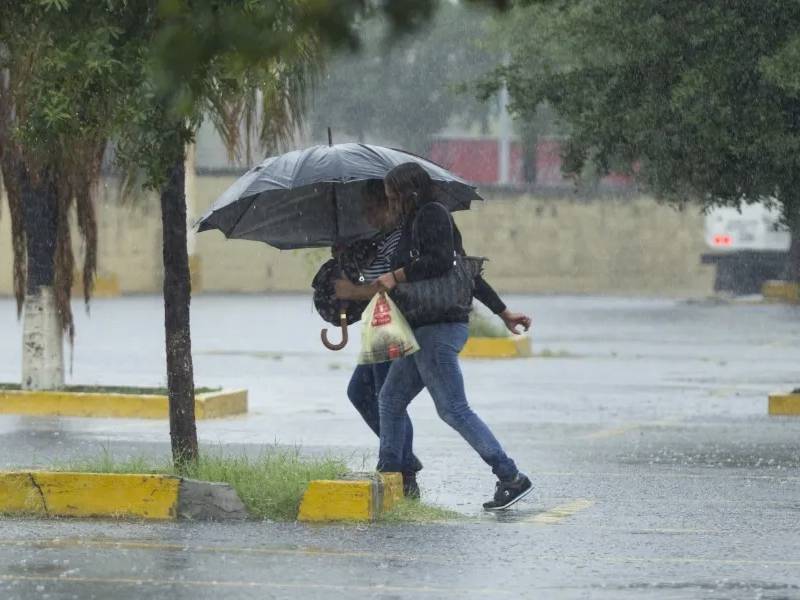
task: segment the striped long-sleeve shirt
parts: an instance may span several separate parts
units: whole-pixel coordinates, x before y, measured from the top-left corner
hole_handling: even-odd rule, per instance
[[[393,255],[396,251],[402,235],[402,230],[398,228],[387,234],[378,244],[375,259],[366,267],[361,272],[365,279],[365,283],[371,283],[380,276],[392,270],[391,267]]]

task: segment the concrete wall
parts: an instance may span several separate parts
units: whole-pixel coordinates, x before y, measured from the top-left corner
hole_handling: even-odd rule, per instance
[[[13,289],[12,280],[13,276],[12,253],[10,230],[10,220],[8,212],[8,205],[0,187],[0,295],[13,295]]]
[[[505,291],[550,293],[557,292],[616,294],[708,295],[713,287],[713,268],[700,264],[700,255],[704,252],[703,217],[697,212],[679,212],[645,196],[628,198],[603,197],[590,200],[570,198],[493,198],[484,203],[474,203],[471,211],[457,214],[456,219],[462,231],[468,253],[489,256],[488,278],[497,288]]]
[[[699,264],[703,249],[703,218],[696,212],[677,212],[646,197],[584,199],[498,196],[473,205],[473,210],[455,215],[470,254],[489,256],[488,279],[502,292],[704,295],[712,290],[713,269]],[[327,255],[326,250],[280,252],[264,244],[226,239],[216,231],[198,235],[196,249],[200,257],[203,291],[211,292],[307,291],[314,272]],[[157,293],[161,288],[160,214],[156,197],[151,195],[122,205],[109,185],[98,200],[99,234],[99,275],[116,275],[123,293]],[[12,294],[10,226],[4,198],[0,215],[0,295]],[[200,214],[235,178],[203,176],[196,179],[197,196],[191,209],[194,217]]]

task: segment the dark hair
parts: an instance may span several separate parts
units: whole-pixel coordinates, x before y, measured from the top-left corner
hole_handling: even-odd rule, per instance
[[[418,163],[409,162],[398,165],[388,172],[384,179],[385,183],[398,195],[400,205],[396,209],[399,215],[406,216],[410,215],[420,206],[434,199],[433,183],[429,175]]]
[[[383,180],[379,179],[367,179],[362,189],[362,195],[365,205],[375,205],[386,206],[386,198]]]

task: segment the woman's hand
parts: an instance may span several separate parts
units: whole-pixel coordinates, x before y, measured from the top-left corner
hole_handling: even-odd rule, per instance
[[[391,291],[398,283],[406,283],[405,270],[401,268],[394,271],[391,271],[379,277],[376,281],[378,285],[387,291]]]
[[[353,299],[353,295],[358,287],[346,278],[342,278],[334,281],[334,291],[336,298],[344,300]]]
[[[508,330],[513,334],[518,335],[523,332],[517,330],[518,326],[522,326],[526,332],[530,329],[532,321],[530,317],[521,313],[515,313],[506,308],[499,316],[504,322]]]
[[[390,292],[397,284],[396,276],[391,271],[380,276],[376,281],[380,287]]]

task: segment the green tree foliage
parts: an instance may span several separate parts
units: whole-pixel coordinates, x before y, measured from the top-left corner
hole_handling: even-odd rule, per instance
[[[15,290],[19,310],[26,290],[34,294],[39,286],[53,286],[62,328],[73,336],[72,317],[69,302],[74,266],[68,216],[75,206],[78,226],[84,241],[83,279],[85,296],[88,301],[96,263],[96,223],[90,189],[98,179],[102,157],[116,117],[117,101],[126,88],[124,82],[131,59],[129,39],[140,28],[136,19],[125,19],[125,3],[108,0],[103,3],[71,3],[67,0],[45,0],[21,2],[0,1],[0,166],[8,197],[12,226]]]
[[[391,2],[283,0],[0,0],[0,162],[11,205],[17,274],[25,263],[41,263],[39,285],[52,285],[54,265],[58,302],[65,329],[72,326],[68,318],[71,275],[68,216],[71,199],[77,197],[79,222],[83,206],[85,233],[93,257],[97,247],[88,189],[98,176],[102,152],[110,138],[116,140],[119,162],[143,170],[147,186],[160,190],[163,234],[166,347],[172,445],[176,465],[197,461],[197,444],[193,412],[194,396],[189,319],[190,286],[186,242],[184,171],[185,145],[192,141],[203,114],[210,114],[233,152],[240,146],[239,124],[243,119],[264,145],[291,133],[301,117],[306,84],[329,48],[359,45],[355,23],[373,11],[386,17],[395,35],[426,22],[438,4],[435,0]],[[493,0],[490,4],[502,6],[505,0]],[[87,262],[86,270],[93,271],[93,262]],[[58,237],[54,250],[50,238]],[[53,222],[57,236],[49,228]]]
[[[512,20],[520,34],[512,35],[512,63],[486,84],[484,93],[494,90],[502,79],[508,82],[514,111],[523,117],[533,115],[541,102],[548,102],[569,125],[569,142],[566,152],[566,167],[573,172],[589,161],[605,172],[613,161],[640,165],[639,177],[642,184],[660,196],[677,203],[698,200],[706,206],[733,205],[773,198],[780,202],[797,241],[800,224],[800,82],[797,66],[800,58],[800,4],[781,0],[696,2],[692,0],[546,0],[515,8]],[[800,251],[795,251],[795,277],[800,276]]]
[[[335,3],[298,0],[223,0],[190,3],[186,0],[158,0],[153,15],[156,27],[142,64],[141,84],[127,106],[129,126],[121,130],[119,150],[122,159],[144,168],[148,186],[160,188],[163,232],[165,323],[172,451],[177,465],[197,462],[197,443],[194,422],[194,398],[189,316],[190,297],[183,176],[186,143],[193,139],[202,116],[210,113],[232,153],[239,149],[241,121],[245,121],[248,155],[250,134],[255,131],[262,146],[268,147],[293,132],[302,116],[306,86],[318,68],[327,50],[344,46],[357,47],[359,39],[353,24],[373,9],[387,17],[395,34],[417,25],[417,20],[428,18],[437,3],[431,0],[380,3],[375,7],[360,0],[341,0]],[[260,115],[260,126],[254,121]]]
[[[486,74],[500,62],[500,56],[491,42],[492,13],[475,7],[444,3],[433,19],[412,33],[387,44],[387,31],[392,25],[379,15],[363,22],[358,30],[364,42],[358,53],[342,53],[332,61],[315,90],[309,121],[315,137],[322,140],[329,125],[335,132],[345,132],[362,141],[368,136],[390,142],[419,153],[426,153],[433,135],[456,121],[467,126],[474,123],[487,124],[488,106],[458,89],[463,83]]]

